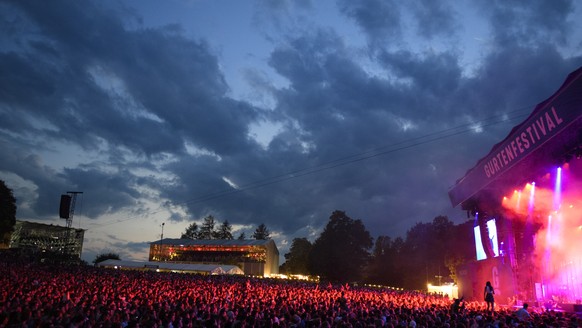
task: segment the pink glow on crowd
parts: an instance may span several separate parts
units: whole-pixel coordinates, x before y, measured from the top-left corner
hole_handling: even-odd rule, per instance
[[[561,168],[554,169],[535,184],[527,184],[522,191],[513,192],[511,196],[506,197],[503,202],[505,209],[510,213],[506,216],[519,220],[525,220],[526,226],[534,226],[539,227],[535,233],[533,259],[538,268],[531,268],[540,273],[541,278],[539,282],[543,299],[552,299],[563,302],[573,302],[582,299],[582,256],[580,252],[582,245],[582,160],[575,160]],[[527,207],[520,203],[520,194],[528,191],[530,195],[530,201]]]

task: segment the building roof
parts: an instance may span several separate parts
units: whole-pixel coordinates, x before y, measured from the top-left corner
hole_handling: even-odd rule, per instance
[[[165,238],[162,240],[155,241],[150,243],[150,245],[154,244],[158,244],[180,246],[199,246],[197,245],[206,246],[220,245],[223,246],[264,246],[271,243],[274,243],[274,241],[270,239],[266,240],[259,240],[249,239],[241,240],[237,239],[227,240],[223,239],[205,240],[197,240],[177,238]]]
[[[16,220],[16,225],[20,225],[28,229],[41,229],[45,231],[57,232],[66,231],[70,229],[65,226],[62,226],[44,223],[32,222],[28,221]],[[73,228],[69,228],[71,229],[81,231],[85,231],[85,229]]]
[[[96,264],[100,267],[109,267],[130,268],[137,269],[139,268],[156,269],[167,271],[203,272],[211,274],[245,274],[239,267],[234,265],[214,264],[195,264],[179,263],[163,262],[141,261],[133,261],[109,259]]]

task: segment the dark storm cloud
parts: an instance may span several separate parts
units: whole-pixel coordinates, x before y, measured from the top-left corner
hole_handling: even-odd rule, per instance
[[[289,80],[290,87],[277,92],[278,110],[297,121],[303,132],[302,139],[316,148],[309,156],[312,164],[348,154],[358,154],[365,150],[463,125],[466,135],[470,130],[471,124],[494,116],[498,122],[507,113],[521,110],[520,114],[504,124],[485,126],[479,134],[470,136],[474,141],[471,145],[461,144],[462,136],[402,151],[359,165],[348,166],[323,174],[325,182],[314,194],[326,195],[321,200],[320,207],[344,209],[358,216],[364,214],[366,222],[373,231],[381,231],[388,219],[395,226],[385,232],[400,234],[417,221],[429,220],[438,215],[452,213],[449,203],[438,195],[445,195],[454,181],[460,177],[516,124],[528,115],[535,104],[543,99],[532,99],[532,94],[548,96],[558,87],[567,73],[577,67],[573,62],[563,59],[554,49],[523,48],[501,49],[485,58],[483,65],[474,77],[463,76],[456,48],[440,53],[417,54],[411,51],[379,51],[377,59],[387,71],[390,79],[383,79],[369,76],[346,50],[333,31],[317,31],[287,42],[288,47],[280,47],[273,52],[270,63],[277,72]],[[344,3],[343,12],[353,17],[373,36],[378,29],[368,25],[361,18],[371,14],[375,7]],[[447,10],[442,10],[443,20],[442,32],[450,31],[457,24]],[[396,22],[384,23],[381,28],[396,28]],[[318,185],[313,181],[308,181],[303,190]],[[409,122],[412,126],[409,131],[404,129],[403,122]],[[350,209],[342,208],[343,204],[350,204]],[[380,200],[376,208],[373,200]],[[496,70],[499,74],[487,74]]]
[[[35,212],[34,215],[47,216],[53,215],[57,217],[60,198],[60,192],[65,190],[68,186],[66,181],[57,176],[57,172],[43,163],[40,156],[29,152],[4,141],[0,138],[0,149],[2,149],[2,156],[0,156],[0,171],[11,172],[25,179],[34,183],[38,188],[38,190],[26,190],[27,194],[23,195],[28,199],[19,199],[19,201],[28,202],[32,203],[32,207]],[[26,144],[21,144],[21,146],[26,146]]]
[[[380,47],[393,46],[401,42],[412,42],[402,38],[408,31],[410,35],[416,35],[429,40],[439,36],[449,38],[457,34],[456,31],[460,26],[455,17],[457,13],[454,9],[452,3],[442,1],[410,2],[405,3],[396,1],[381,1],[375,0],[358,2],[342,0],[338,0],[337,5],[341,12],[356,23],[365,33],[369,38],[372,44]],[[404,22],[403,15],[408,15],[413,19],[409,22]]]
[[[390,41],[399,41],[402,35],[402,29],[401,8],[398,1],[373,0],[358,2],[347,0],[337,0],[338,7],[342,13],[356,22],[369,37],[373,42]]]
[[[135,254],[142,254],[145,252],[149,252],[150,244],[152,242],[128,242],[120,240],[110,245],[115,249],[119,251],[120,259],[125,260],[135,260]],[[113,237],[112,235],[108,237]]]
[[[109,253],[118,254],[121,260],[148,260],[143,258],[136,258],[136,254],[141,254],[148,253],[151,242],[147,241],[143,242],[128,242],[120,239],[114,235],[105,235],[106,239],[98,238],[88,237],[86,232],[85,237],[85,245],[83,248],[83,257],[87,262],[91,262],[99,255]],[[87,247],[87,244],[102,244],[104,243],[110,246],[104,248],[98,247],[97,248],[91,247]]]
[[[30,84],[38,86],[41,95],[47,95],[42,107],[39,103],[23,104],[28,110],[35,111],[60,128],[58,137],[93,139],[97,136],[103,136],[110,142],[126,146],[133,150],[151,154],[164,151],[175,152],[183,149],[183,137],[219,152],[238,149],[246,132],[246,125],[253,114],[249,106],[229,102],[222,98],[228,89],[218,68],[216,57],[209,53],[206,43],[187,40],[170,27],[156,30],[150,29],[133,31],[125,30],[121,20],[110,12],[98,7],[90,8],[80,4],[68,6],[63,10],[58,6],[33,3],[23,8],[29,18],[43,34],[47,47],[52,45],[58,55],[53,58],[32,49],[17,55],[18,66],[21,83],[14,84],[19,80],[6,76],[6,84],[10,83],[15,90],[21,90]],[[106,84],[112,79],[122,80],[129,95],[111,95],[96,83],[95,79],[103,79]],[[162,122],[142,117],[128,117],[124,110],[140,110],[158,117]],[[149,133],[153,130],[158,132],[155,139],[149,138]],[[130,100],[123,96],[138,100],[132,109]],[[96,132],[88,135],[81,133],[90,129]],[[21,102],[31,98],[20,94]],[[18,97],[18,92],[10,92],[12,97]]]
[[[460,24],[455,19],[455,15],[457,12],[453,10],[452,4],[444,1],[413,1],[408,4],[411,8],[412,13],[415,19],[416,28],[419,35],[427,39],[431,39],[436,36],[440,36],[449,37],[455,34],[456,29],[460,28]]]
[[[423,56],[407,51],[399,51],[394,53],[386,52],[381,53],[378,58],[383,64],[383,66],[400,79],[405,79],[412,82],[410,87],[411,91],[422,93],[424,97],[441,97],[445,94],[454,92],[458,87],[461,82],[462,69],[459,64],[457,55],[449,52],[439,53],[430,53]],[[435,104],[426,109],[440,109],[435,107],[439,104]]]
[[[144,215],[152,211],[150,202],[171,211],[170,221],[195,220],[211,214],[219,221],[255,226],[264,222],[270,230],[296,236],[308,227],[321,228],[336,208],[362,221],[373,234],[400,236],[416,222],[429,221],[441,214],[463,215],[449,205],[447,189],[496,143],[501,140],[518,120],[486,127],[476,133],[469,128],[487,118],[520,110],[525,117],[537,103],[555,91],[568,72],[582,64],[580,58],[563,58],[549,37],[563,32],[561,44],[571,42],[567,25],[551,25],[564,19],[568,3],[562,2],[526,42],[508,42],[516,35],[521,37],[538,13],[546,9],[539,2],[532,10],[503,4],[487,11],[495,40],[490,53],[485,53],[472,75],[463,70],[459,49],[452,48],[420,54],[411,49],[395,50],[395,45],[403,40],[403,10],[417,20],[411,25],[422,40],[439,38],[454,39],[459,17],[447,4],[434,3],[399,7],[398,3],[372,0],[364,2],[338,1],[338,8],[364,31],[375,51],[363,62],[347,44],[342,35],[328,27],[295,30],[282,37],[268,40],[276,44],[266,63],[289,84],[276,88],[270,85],[275,109],[264,112],[245,102],[232,99],[211,40],[186,39],[180,25],[144,29],[130,9],[110,9],[96,3],[15,2],[4,4],[0,20],[7,45],[0,54],[0,143],[9,155],[0,157],[0,168],[34,182],[38,187],[37,213],[56,213],[56,199],[61,192],[77,187],[86,193],[84,210],[91,217],[123,211]],[[56,173],[44,165],[37,153],[58,152],[50,147],[52,141],[93,154],[97,158],[72,158],[69,167]],[[264,148],[249,137],[249,125],[268,119],[280,125],[282,130]],[[427,136],[461,125],[465,134],[428,142]],[[514,20],[499,25],[504,14]],[[187,209],[185,214],[171,205]]]
[[[123,67],[118,67],[118,70],[124,72],[124,77],[132,94],[141,101],[143,105],[168,124],[171,129],[170,133],[179,135],[205,149],[211,149],[220,154],[236,151],[249,146],[246,142],[247,125],[256,115],[253,109],[248,105],[227,99],[224,94],[229,90],[218,67],[215,55],[208,53],[208,44],[189,41],[177,35],[165,35],[146,30],[138,36],[137,48],[132,53],[141,59]]]
[[[415,136],[418,132],[406,132],[399,120],[410,120],[411,124],[424,126],[417,118],[426,117],[427,112],[439,109],[433,100],[435,93],[442,94],[442,88],[428,93],[421,90],[427,87],[420,83],[407,84],[370,77],[350,56],[337,37],[326,30],[288,42],[290,47],[280,48],[273,52],[270,62],[273,67],[290,81],[290,88],[278,92],[279,110],[298,122],[305,135],[304,140],[316,147],[305,159],[305,163],[319,163],[351,154],[359,154],[366,150],[389,145],[394,142]],[[313,187],[313,195],[323,195],[318,199],[320,206],[314,205],[318,212],[317,218],[310,222],[315,225],[324,218],[334,209],[344,209],[345,204],[349,204],[356,216],[366,215],[366,221],[376,227],[385,218],[383,214],[388,208],[395,209],[392,213],[395,222],[411,215],[400,211],[397,204],[412,203],[421,196],[412,188],[397,188],[421,177],[429,170],[429,165],[410,154],[396,152],[391,156],[345,166],[319,175],[317,181],[307,181],[300,192],[311,192]],[[443,72],[450,76],[453,86],[459,80],[459,71],[449,62],[444,60],[436,66],[427,64],[434,72],[444,67]],[[401,167],[418,168],[416,175],[403,176]],[[436,209],[427,207],[426,214]],[[277,137],[272,145],[279,145]],[[424,74],[418,69],[418,76]],[[375,207],[374,200],[380,200]],[[326,182],[318,184],[319,179]],[[404,231],[401,225],[399,232]]]
[[[372,134],[376,131],[374,125],[379,119],[383,119],[382,125],[387,124],[396,131],[398,127],[390,120],[391,116],[408,110],[410,98],[402,97],[407,88],[399,84],[393,85],[386,81],[368,76],[358,64],[354,61],[337,36],[327,31],[319,31],[288,43],[292,46],[279,48],[273,52],[270,61],[275,70],[290,81],[290,88],[281,90],[276,94],[280,102],[278,109],[287,116],[298,121],[301,127],[313,137],[316,145],[323,144],[328,145],[317,152],[324,152],[330,147],[343,147],[342,143],[333,142],[335,138],[353,134],[364,138],[368,133]],[[373,125],[366,130],[350,128],[361,123],[369,123]],[[359,138],[352,139],[357,142]],[[322,122],[328,125],[322,126]]]
[[[62,7],[43,3],[20,2],[13,4],[23,13],[19,16],[27,20],[26,26],[34,26],[34,31],[20,30],[21,43],[19,48],[4,55],[12,58],[4,67],[0,84],[11,86],[7,91],[7,97],[3,97],[4,107],[10,109],[14,108],[23,109],[55,128],[48,131],[41,130],[25,120],[19,128],[23,131],[30,130],[56,140],[73,140],[88,149],[97,147],[98,142],[97,138],[102,136],[114,143],[133,145],[131,136],[143,135],[138,128],[147,122],[134,122],[124,119],[104,90],[98,87],[88,71],[93,65],[107,65],[107,61],[116,56],[112,47],[119,46],[123,43],[120,38],[124,31],[120,23],[97,8],[91,8],[91,3],[83,4],[78,3]],[[51,49],[50,53],[44,49]]]
[[[511,44],[526,45],[536,47],[537,42],[546,43],[550,43],[556,45],[563,45],[569,43],[569,37],[573,31],[571,22],[579,17],[572,17],[573,7],[573,1],[569,0],[561,0],[549,2],[541,0],[537,0],[526,3],[516,1],[494,1],[495,5],[487,4],[482,4],[482,11],[489,14],[491,18],[491,24],[496,42],[501,46],[511,46]]]
[[[60,177],[61,189],[54,185],[40,185],[42,197],[51,191],[63,191],[62,185],[84,186],[96,191],[95,204],[89,214],[96,215],[128,206],[134,206],[139,195],[135,190],[136,177],[131,174],[130,168],[147,164],[125,162],[127,156],[144,154],[149,159],[154,159],[164,153],[183,154],[185,141],[221,155],[245,151],[250,145],[246,137],[248,124],[256,114],[251,106],[225,98],[228,88],[219,69],[216,57],[210,53],[207,43],[184,39],[177,28],[171,26],[158,29],[127,29],[118,13],[90,2],[62,5],[23,1],[3,5],[13,17],[2,15],[2,23],[12,28],[5,30],[8,51],[0,53],[0,86],[2,126],[16,132],[2,137],[19,143],[32,136],[40,140],[28,143],[27,150],[39,150],[45,142],[57,141],[80,145],[84,150],[104,152],[118,169],[118,179],[109,178],[99,167],[66,170]],[[48,214],[48,202],[39,200],[39,213]],[[47,177],[55,173],[45,172]],[[20,115],[23,111],[30,116]],[[121,155],[119,149],[125,149]]]
[[[464,127],[465,133],[456,137],[390,153],[368,161],[348,165],[288,181],[282,184],[234,194],[217,202],[197,206],[210,210],[220,207],[219,217],[240,222],[263,222],[291,234],[298,226],[323,224],[333,209],[346,210],[349,214],[362,219],[375,232],[393,235],[403,234],[414,222],[432,220],[436,215],[455,213],[444,196],[455,180],[459,178],[516,124],[528,114],[539,99],[532,99],[532,89],[547,97],[560,84],[568,70],[576,68],[554,52],[523,48],[517,55],[509,50],[492,53],[474,77],[463,77],[457,49],[439,53],[418,54],[411,51],[379,51],[377,60],[388,73],[389,80],[368,75],[343,44],[340,37],[330,30],[317,30],[290,39],[272,52],[269,62],[272,67],[289,81],[289,87],[276,91],[277,106],[276,112],[297,123],[271,141],[268,150],[271,165],[256,157],[256,162],[238,174],[236,166],[224,171],[232,172],[234,177],[257,179],[320,164],[352,154],[360,154],[366,150],[387,147],[400,141],[414,138],[457,126]],[[505,113],[521,109],[521,114],[504,124],[486,125],[479,134],[471,136],[473,144],[460,143],[471,128],[470,123],[497,116],[498,122]],[[442,14],[442,23],[433,35],[447,34],[457,23],[445,8],[436,12]],[[353,17],[365,17],[354,4],[344,4],[344,12]],[[522,81],[529,71],[541,72],[549,77]],[[544,60],[554,63],[547,69],[540,69]],[[252,164],[248,159],[237,158],[237,162]],[[364,25],[373,35],[376,29]],[[383,28],[397,28],[387,23]],[[416,7],[420,18],[423,11]],[[304,149],[305,143],[313,148]]]
[[[83,198],[86,199],[84,206],[85,210],[83,214],[91,218],[98,217],[99,215],[115,213],[127,207],[134,209],[140,208],[135,200],[143,196],[134,189],[138,184],[137,179],[128,169],[113,173],[101,171],[97,165],[93,167],[83,166],[77,169],[65,169],[62,175],[69,180],[77,183],[76,187],[84,192]],[[148,186],[142,180],[141,186]]]

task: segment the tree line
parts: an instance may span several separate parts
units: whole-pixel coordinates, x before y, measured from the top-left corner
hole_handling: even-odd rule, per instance
[[[412,289],[426,289],[426,283],[455,282],[455,268],[460,264],[473,259],[475,252],[472,239],[473,222],[469,221],[456,226],[445,216],[438,216],[430,223],[417,223],[407,231],[405,238],[400,237],[378,236],[374,241],[361,220],[354,220],[343,211],[336,210],[332,213],[326,226],[317,239],[312,243],[306,238],[295,238],[292,242],[289,252],[284,255],[286,260],[281,267],[280,272],[292,274],[316,275],[330,281],[343,282],[360,282]]]
[[[14,228],[16,221],[16,200],[14,197],[11,189],[7,187],[4,181],[0,180],[0,245],[7,245],[4,247],[7,247],[10,241],[10,236]]]
[[[209,215],[204,218],[202,223],[199,227],[196,222],[193,222],[186,228],[184,233],[180,237],[184,239],[203,240],[219,239],[226,240],[230,240],[234,239],[232,232],[232,226],[227,219],[217,226],[217,223],[215,219],[212,215]],[[264,223],[261,223],[256,229],[251,237],[257,240],[266,240],[271,239],[270,232]],[[246,239],[246,235],[243,230],[236,239],[242,240]]]
[[[336,282],[360,282],[385,285],[410,289],[425,289],[427,283],[456,282],[455,270],[458,265],[472,259],[475,254],[472,237],[473,222],[469,221],[456,226],[445,216],[437,216],[429,223],[417,223],[408,230],[404,238],[400,237],[379,236],[374,240],[361,220],[351,218],[343,211],[337,210],[332,213],[326,226],[319,236],[312,243],[305,237],[293,239],[289,252],[284,255],[285,261],[280,268],[281,273],[319,276],[325,280]],[[196,239],[233,239],[232,227],[228,220],[218,223],[213,216],[209,214],[199,226],[195,221],[187,227],[181,238]],[[270,233],[264,224],[260,224],[252,235],[252,239],[270,239]],[[245,233],[241,232],[237,239],[245,239]]]

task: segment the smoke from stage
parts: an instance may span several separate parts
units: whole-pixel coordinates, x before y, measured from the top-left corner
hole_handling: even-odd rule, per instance
[[[518,243],[529,244],[531,253],[525,264],[529,266],[530,278],[521,276],[521,280],[533,279],[535,291],[531,291],[537,300],[547,303],[580,303],[582,298],[582,229],[582,159],[575,158],[559,167],[552,168],[542,179],[527,184],[521,190],[517,190],[503,199],[504,216],[520,229],[513,229],[513,234],[524,237],[513,236]],[[528,245],[516,245],[524,249],[528,249]],[[527,295],[529,291],[520,291],[518,286],[517,291]],[[524,261],[517,260],[520,266],[524,266]]]

